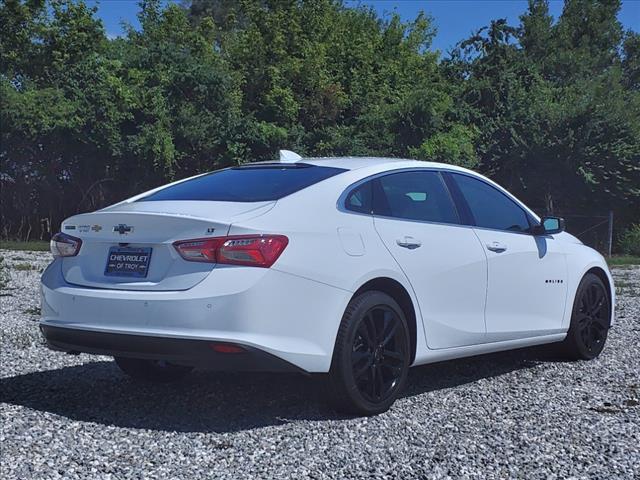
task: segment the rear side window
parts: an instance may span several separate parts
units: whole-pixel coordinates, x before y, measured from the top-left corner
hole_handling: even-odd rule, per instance
[[[527,216],[522,208],[504,194],[492,186],[482,181],[466,175],[452,174],[474,217],[475,225],[485,228],[518,232],[528,232],[530,227]]]
[[[361,213],[368,214],[372,214],[372,185],[371,180],[362,184],[350,191],[346,198],[345,204],[345,208],[349,210]]]
[[[343,169],[318,166],[305,164],[277,165],[264,165],[242,166],[217,171],[171,186],[162,189],[137,201],[184,200],[245,202],[253,202],[277,200],[340,173],[346,171]]]
[[[439,173],[431,171],[418,172],[413,171],[386,175],[378,179],[379,187],[374,190],[374,214],[410,220],[427,221],[443,223],[459,223],[458,216],[453,202]]]

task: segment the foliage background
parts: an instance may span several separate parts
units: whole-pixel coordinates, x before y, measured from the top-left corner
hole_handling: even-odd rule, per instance
[[[396,16],[381,20],[372,8],[347,8],[340,0],[190,0],[164,6],[157,0],[145,0],[140,3],[140,31],[130,28],[124,38],[108,39],[94,9],[77,0],[0,0],[0,79],[1,236],[8,238],[48,238],[66,216],[104,206],[165,182],[215,168],[273,158],[281,147],[309,155],[372,155],[419,158],[467,166],[487,174],[541,212],[563,210],[597,215],[613,209],[619,231],[640,218],[640,34],[624,30],[616,18],[620,0],[567,0],[560,18],[551,18],[546,0],[533,0],[517,26],[499,18],[459,44],[446,58],[428,49],[435,33],[431,17],[422,14],[409,23]]]

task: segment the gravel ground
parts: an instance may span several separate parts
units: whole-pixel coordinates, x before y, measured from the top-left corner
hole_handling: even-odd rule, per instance
[[[139,385],[125,378],[108,358],[50,352],[43,345],[36,327],[39,306],[38,277],[50,259],[48,254],[0,251],[4,259],[2,300],[1,386],[0,475],[1,479],[54,478],[436,478],[640,478],[640,267],[614,270],[619,292],[616,327],[610,332],[607,348],[595,362],[560,362],[546,348],[528,349],[413,368],[408,390],[389,412],[373,418],[346,418],[324,408],[317,382],[301,376],[197,373],[181,384],[159,386]]]

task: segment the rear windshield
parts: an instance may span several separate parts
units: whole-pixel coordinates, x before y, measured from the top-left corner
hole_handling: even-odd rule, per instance
[[[235,167],[217,171],[171,186],[162,189],[137,201],[186,200],[244,202],[254,202],[276,200],[345,171],[344,169],[326,167],[304,164],[294,164],[290,165],[260,165]]]

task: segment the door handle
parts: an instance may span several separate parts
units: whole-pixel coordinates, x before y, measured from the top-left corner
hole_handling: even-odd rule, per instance
[[[500,242],[494,241],[495,242],[488,243],[486,244],[486,248],[491,251],[499,253],[503,252],[507,250],[507,246],[504,244]]]
[[[417,248],[421,246],[421,241],[410,236],[406,236],[402,239],[397,239],[396,242],[400,247],[406,248],[412,250]]]

